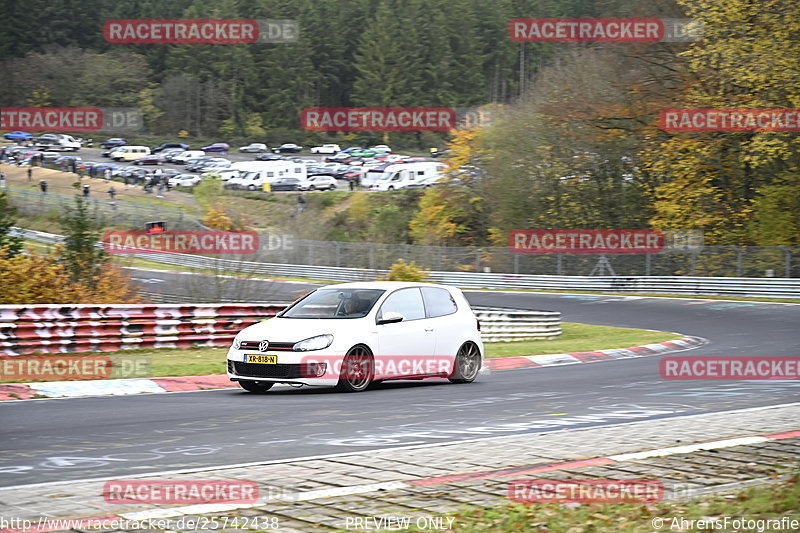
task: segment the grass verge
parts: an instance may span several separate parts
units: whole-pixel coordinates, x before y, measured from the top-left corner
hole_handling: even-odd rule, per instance
[[[693,532],[712,531],[797,531],[797,528],[782,526],[763,528],[758,526],[739,528],[722,526],[722,521],[727,517],[758,521],[775,520],[800,520],[800,474],[796,473],[790,479],[752,487],[734,494],[709,495],[685,502],[664,502],[656,504],[560,504],[551,503],[511,504],[486,509],[470,508],[450,516],[454,518],[452,531],[460,533],[506,532],[592,533],[633,533],[667,531]],[[721,524],[715,526],[710,520],[719,520]],[[421,531],[413,527],[411,531]]]
[[[563,338],[552,340],[522,341],[485,343],[486,357],[505,357],[553,353],[587,351],[610,348],[621,348],[675,339],[681,337],[674,333],[569,323],[563,323]],[[110,353],[80,354],[73,355],[104,355],[110,357],[112,364],[112,378],[138,377],[192,376],[199,375],[222,374],[226,372],[225,361],[227,348],[214,348],[205,347],[188,349],[156,349],[128,350]],[[62,379],[57,377],[53,379],[0,379],[0,383],[50,381]],[[129,373],[132,368],[138,369],[135,374]],[[142,375],[141,369],[146,369],[146,375]],[[53,357],[67,354],[52,354]],[[134,367],[137,362],[143,365]]]
[[[593,351],[607,349],[624,348],[678,339],[683,336],[674,333],[628,328],[611,327],[567,322],[562,322],[562,334],[558,339],[485,343],[485,353],[489,358],[560,353]]]

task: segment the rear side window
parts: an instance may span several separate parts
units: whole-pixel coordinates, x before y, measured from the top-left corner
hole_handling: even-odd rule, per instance
[[[422,298],[418,288],[410,288],[408,289],[402,289],[395,292],[388,296],[382,305],[379,316],[383,316],[389,312],[396,312],[402,314],[406,321],[425,318],[425,311]]]
[[[429,287],[422,287],[421,289],[424,300],[427,316],[431,318],[452,314],[457,312],[457,306],[450,292],[444,289]]]

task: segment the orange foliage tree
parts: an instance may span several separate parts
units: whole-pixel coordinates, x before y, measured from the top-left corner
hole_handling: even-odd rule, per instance
[[[43,255],[31,250],[24,254],[11,257],[4,253],[5,249],[0,249],[0,285],[3,289],[0,293],[0,304],[99,304],[140,303],[140,299],[136,294],[130,283],[130,279],[117,268],[107,264],[102,266],[93,286],[83,281],[73,281],[67,268],[61,261],[60,253],[61,249],[57,247],[56,251]]]

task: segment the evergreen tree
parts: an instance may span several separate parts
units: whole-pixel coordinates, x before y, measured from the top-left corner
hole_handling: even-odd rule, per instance
[[[100,232],[104,226],[103,222],[95,218],[89,211],[89,204],[81,195],[75,195],[75,208],[68,208],[61,220],[61,228],[65,236],[61,258],[72,280],[76,282],[81,282],[88,286],[93,288],[97,286],[102,271],[109,258],[107,253],[97,244],[101,239]]]
[[[14,209],[10,204],[7,191],[0,191],[0,250],[4,251],[6,257],[12,257],[20,253],[22,249],[23,241],[20,237],[10,235],[11,228],[15,225]]]

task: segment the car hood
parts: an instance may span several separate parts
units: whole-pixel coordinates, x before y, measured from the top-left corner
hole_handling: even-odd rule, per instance
[[[308,319],[274,318],[250,326],[241,331],[238,335],[239,340],[267,340],[273,342],[297,342],[317,335],[330,334],[334,335],[334,342],[337,336],[346,335],[350,336],[352,332],[365,331],[369,324],[374,325],[374,320],[369,317],[357,319]]]

